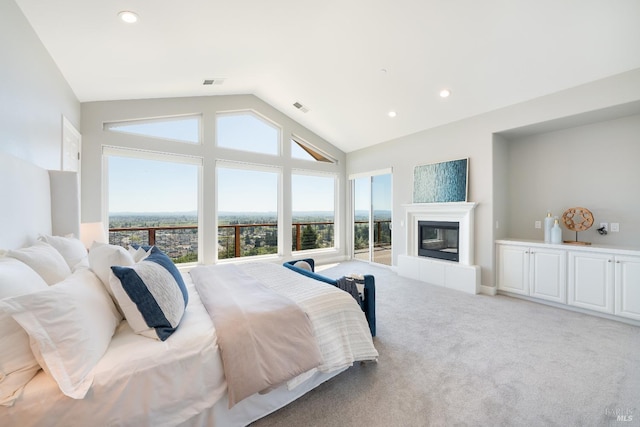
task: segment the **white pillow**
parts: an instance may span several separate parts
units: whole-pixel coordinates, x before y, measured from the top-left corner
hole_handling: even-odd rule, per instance
[[[83,243],[72,235],[68,237],[44,235],[41,235],[38,239],[50,244],[52,246],[61,254],[72,271],[81,267],[88,267],[87,251]]]
[[[2,342],[0,349],[0,405],[11,406],[21,394],[24,387],[38,371],[40,367],[33,354],[29,345],[29,337],[24,330],[4,309],[0,308],[0,335]],[[0,299],[39,291],[47,289],[48,285],[38,274],[25,264],[13,258],[0,258]]]
[[[19,260],[26,264],[38,273],[45,281],[48,285],[52,285],[63,280],[71,274],[71,271],[62,255],[52,246],[46,242],[36,241],[33,246],[14,250],[9,250],[6,256],[14,258]]]
[[[150,255],[152,250],[150,248],[147,252],[140,245],[137,249],[132,246],[129,246],[128,251],[132,256],[136,264],[146,258]]]
[[[114,297],[109,284],[110,277],[113,273],[111,271],[111,266],[130,266],[135,264],[134,258],[127,249],[120,246],[112,245],[95,241],[89,251],[89,264],[91,269],[100,279],[111,296]]]
[[[296,267],[310,272],[314,272],[313,271],[310,264],[307,261],[301,260],[293,264],[295,268]]]
[[[106,290],[95,274],[88,269],[79,269],[64,281],[32,294],[7,298],[0,301],[0,307],[4,308],[27,332],[31,340],[31,348],[36,358],[45,370],[57,383],[61,391],[66,395],[75,399],[83,399],[93,382],[93,369],[104,354],[119,323],[121,318]]]

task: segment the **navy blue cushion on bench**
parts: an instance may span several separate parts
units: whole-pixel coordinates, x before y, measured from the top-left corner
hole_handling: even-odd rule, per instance
[[[360,299],[360,304],[369,325],[372,336],[376,336],[375,294],[375,278],[371,275],[364,275],[364,300]],[[321,281],[337,287],[337,280],[315,273],[315,261],[311,258],[305,258],[305,259],[289,261],[282,264],[286,267],[298,273],[316,280]]]

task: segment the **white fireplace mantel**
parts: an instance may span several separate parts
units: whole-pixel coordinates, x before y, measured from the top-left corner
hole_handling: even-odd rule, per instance
[[[409,256],[418,256],[418,221],[447,221],[459,223],[459,263],[463,265],[472,265],[474,261],[474,210],[477,204],[474,202],[455,202],[453,203],[431,203],[409,204],[402,205],[406,213],[407,236],[406,243],[406,254]]]
[[[433,284],[474,294],[480,292],[480,266],[472,265],[474,261],[474,210],[477,204],[472,202],[456,202],[454,203],[438,203],[408,204],[402,205],[406,212],[407,247],[406,254],[398,256],[398,275]],[[458,250],[459,262],[429,258],[418,256],[418,242],[419,236],[418,221],[446,221],[459,223],[459,245]]]

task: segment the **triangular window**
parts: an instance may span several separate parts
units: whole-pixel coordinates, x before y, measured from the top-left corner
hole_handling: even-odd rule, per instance
[[[323,154],[318,150],[312,147],[308,144],[295,139],[291,139],[291,154],[292,158],[312,161],[332,163],[336,163],[336,161],[327,155]]]
[[[216,135],[217,145],[220,147],[271,155],[279,155],[280,151],[280,128],[266,119],[251,111],[246,112],[232,113],[218,113],[216,121]]]
[[[201,139],[201,115],[190,115],[186,116],[169,117],[113,122],[104,124],[104,129],[108,131],[129,134],[144,136],[152,138],[168,140],[194,144],[199,144]]]

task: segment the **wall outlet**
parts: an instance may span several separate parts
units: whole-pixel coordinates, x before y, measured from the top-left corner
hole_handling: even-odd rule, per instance
[[[604,230],[608,232],[609,230],[608,223],[600,223],[599,229],[600,228],[604,228]]]
[[[534,225],[536,229],[541,229],[542,225],[541,227],[541,221],[535,221]]]
[[[611,232],[619,232],[619,223],[611,223]]]

